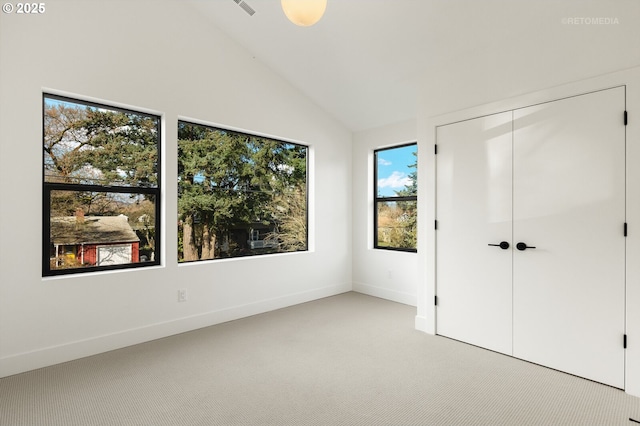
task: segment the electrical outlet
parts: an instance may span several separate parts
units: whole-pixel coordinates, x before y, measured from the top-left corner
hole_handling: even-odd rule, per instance
[[[187,295],[187,289],[179,289],[178,292],[178,302],[186,302],[188,298]]]

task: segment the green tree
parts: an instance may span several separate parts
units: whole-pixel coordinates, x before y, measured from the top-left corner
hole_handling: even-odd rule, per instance
[[[248,198],[251,189],[252,169],[246,161],[250,154],[245,140],[237,135],[219,131],[202,126],[180,122],[178,132],[178,186],[179,196],[178,205],[181,230],[182,259],[188,261],[214,258],[217,237],[231,229],[236,221],[249,219]]]
[[[407,176],[410,182],[408,185],[405,185],[405,188],[399,191],[395,191],[397,196],[417,196],[417,151],[413,151],[412,154],[414,157],[414,162],[408,166],[408,167],[414,170]]]

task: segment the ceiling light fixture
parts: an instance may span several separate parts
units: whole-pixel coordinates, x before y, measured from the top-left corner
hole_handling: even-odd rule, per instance
[[[326,9],[327,0],[281,0],[281,5],[284,12],[288,19],[293,23],[299,26],[309,26],[313,25],[321,19]]]

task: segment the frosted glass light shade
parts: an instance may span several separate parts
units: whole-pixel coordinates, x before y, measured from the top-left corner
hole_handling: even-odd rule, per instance
[[[326,10],[327,0],[281,0],[281,5],[284,12],[288,19],[295,24],[301,26],[311,26],[320,20]]]

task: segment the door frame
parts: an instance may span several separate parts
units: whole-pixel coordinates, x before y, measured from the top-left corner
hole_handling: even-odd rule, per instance
[[[418,176],[418,252],[422,259],[419,266],[419,281],[417,291],[417,314],[415,318],[415,329],[434,335],[436,331],[436,310],[434,302],[436,294],[436,271],[437,263],[435,222],[436,218],[436,155],[434,151],[437,126],[476,117],[498,113],[600,90],[626,85],[626,108],[629,113],[629,120],[625,129],[627,144],[626,175],[627,183],[626,194],[627,198],[626,213],[629,232],[626,242],[626,300],[625,319],[628,344],[625,354],[625,392],[640,398],[640,261],[630,262],[629,259],[640,259],[640,195],[640,167],[629,167],[640,164],[640,67],[637,67],[547,89],[438,116],[418,118],[418,160],[421,172]]]
[[[436,243],[439,254],[448,253],[447,259],[438,259],[436,285],[438,300],[436,307],[436,334],[449,337],[582,376],[620,388],[624,388],[624,351],[623,347],[625,294],[624,262],[626,242],[623,235],[625,196],[625,136],[623,120],[616,120],[625,110],[625,85],[609,89],[594,91],[488,116],[484,116],[437,127],[436,183],[437,193],[436,208],[438,224]],[[573,211],[570,219],[565,213],[555,212],[554,222],[548,222],[549,215],[534,215],[533,223],[522,218],[541,206],[540,201],[554,196],[553,188],[565,188],[573,194],[584,183],[567,181],[567,162],[579,154],[581,150],[590,160],[591,167],[582,166],[584,180],[615,177],[616,187],[605,195],[615,195],[614,199],[606,203],[605,216],[595,215],[591,209]],[[571,237],[591,235],[594,229],[609,230],[585,248],[599,260],[598,247],[613,245],[618,248],[614,251],[608,250],[606,268],[596,261],[593,272],[603,274],[597,281],[583,273],[581,281],[592,283],[584,289],[574,280],[558,280],[568,271],[567,264],[541,247],[527,255],[515,249],[516,241],[526,237],[514,230],[523,226],[543,227],[531,235],[545,235],[536,245],[548,243],[567,250],[570,239],[556,237],[570,229]],[[531,126],[520,123],[533,111],[544,114],[554,126],[563,126],[566,120],[572,120],[573,126],[563,131],[566,137],[530,135]],[[547,311],[548,315],[540,316],[539,310],[558,288],[575,289],[571,296],[565,293],[563,306]],[[575,209],[571,196],[561,192],[555,202],[543,203],[545,214],[564,202],[569,209]],[[487,244],[502,239],[509,243],[510,261],[507,266],[504,253],[487,250]],[[546,169],[535,181],[523,182],[523,169],[539,172],[540,163],[556,165],[555,171]],[[597,226],[590,230],[570,228],[576,217],[589,217]],[[607,315],[587,328],[584,323],[597,319],[585,310],[604,309],[608,308]],[[533,132],[548,132],[551,128],[548,121],[534,121]],[[535,266],[530,256],[555,267],[557,274]],[[523,293],[544,298],[533,306],[517,295]],[[529,264],[531,274],[541,273],[541,281],[533,282],[521,270]],[[601,181],[597,180],[581,193],[588,200]],[[568,343],[574,334],[588,336],[601,326],[605,327],[593,336]],[[501,199],[508,200],[508,206],[490,201],[494,188]],[[582,312],[575,322],[562,319],[568,312]],[[615,161],[610,168],[600,166],[601,159],[608,156]],[[531,157],[527,150],[544,150],[543,158]],[[541,191],[533,204],[526,196],[537,189]],[[492,167],[487,155],[493,159],[497,154],[502,160]],[[575,249],[563,254],[577,261]],[[472,198],[474,207],[455,207],[450,203],[468,205]],[[558,158],[558,147],[571,147]],[[470,265],[471,271],[459,266],[459,260]],[[582,294],[583,304],[575,304],[577,294]],[[590,114],[592,122],[584,122],[584,114]],[[541,347],[536,340],[553,342]],[[545,144],[548,137],[556,141],[553,145]],[[609,274],[615,275],[615,281],[607,282]],[[583,135],[578,142],[572,137],[577,134]],[[556,328],[566,328],[565,333],[557,333]],[[487,217],[490,211],[500,219]],[[566,220],[559,229],[557,220]],[[545,323],[547,332],[538,332]],[[616,288],[608,293],[609,284]],[[497,180],[491,184],[489,176]]]

